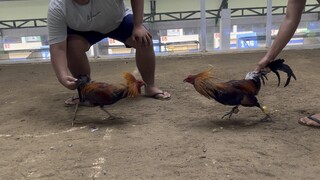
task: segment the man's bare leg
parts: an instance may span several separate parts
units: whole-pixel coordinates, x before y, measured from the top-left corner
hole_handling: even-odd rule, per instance
[[[129,37],[125,44],[127,44],[135,48],[136,50],[136,64],[139,71],[143,79],[146,83],[147,85],[145,88],[145,95],[148,96],[156,98],[165,99],[170,99],[171,95],[167,92],[165,92],[161,90],[157,87],[155,85],[155,55],[152,43],[150,46],[146,47],[138,45],[137,43],[132,40],[132,37]]]
[[[69,70],[73,76],[73,77],[77,78],[80,75],[89,75],[90,77],[90,67],[87,55],[86,56],[86,51],[90,48],[90,44],[83,37],[76,35],[68,35],[67,44],[67,56],[68,66]],[[72,105],[79,104],[79,98],[71,97],[72,98],[68,98],[65,102],[65,105],[68,106]]]
[[[67,51],[68,67],[71,73],[75,78],[80,75],[89,75],[90,77],[90,67],[87,55],[86,56],[86,51],[90,48],[90,44],[82,37],[78,35],[68,35],[67,44]]]

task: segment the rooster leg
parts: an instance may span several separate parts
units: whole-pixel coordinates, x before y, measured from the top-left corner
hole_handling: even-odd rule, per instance
[[[222,118],[220,119],[222,119],[226,116],[227,116],[228,114],[230,119],[233,113],[236,114],[239,112],[238,106],[236,106],[232,108],[231,111],[222,116]]]
[[[77,103],[75,108],[74,115],[72,119],[72,128],[74,125],[74,120],[75,122],[77,112],[79,107],[79,103]]]
[[[267,111],[267,107],[265,106],[259,106],[261,105],[258,106],[266,116],[262,119],[259,121],[265,122],[272,121],[272,119],[270,115],[269,115]]]
[[[106,119],[110,119],[111,120],[116,119],[115,116],[114,116],[105,109],[102,107],[100,107],[100,109],[108,114],[110,116]]]
[[[109,117],[105,119],[112,120],[119,119],[123,119],[123,117],[119,117],[115,116],[110,113],[105,109],[102,107],[100,107],[101,110],[105,112],[109,115]]]

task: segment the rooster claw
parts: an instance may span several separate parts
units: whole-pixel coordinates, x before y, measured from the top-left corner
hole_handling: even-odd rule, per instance
[[[228,119],[229,118],[230,119],[233,113],[236,114],[239,112],[238,106],[236,106],[232,108],[231,111],[222,116],[221,118],[222,120],[225,116],[229,115]]]

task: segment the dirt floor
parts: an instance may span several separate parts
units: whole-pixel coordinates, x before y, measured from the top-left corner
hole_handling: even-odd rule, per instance
[[[250,108],[240,107],[240,112],[229,119],[221,119],[221,116],[230,110],[231,106],[224,106],[212,100],[208,100],[197,93],[191,85],[182,82],[187,75],[199,72],[208,68],[210,64],[214,66],[215,75],[223,81],[234,79],[242,79],[247,72],[253,70],[258,60],[265,52],[247,53],[215,54],[210,53],[198,54],[162,56],[157,57],[157,84],[163,89],[172,93],[172,99],[168,101],[156,100],[142,96],[134,99],[126,99],[106,108],[113,114],[125,118],[111,121],[105,120],[106,114],[97,108],[82,107],[78,113],[76,127],[70,127],[74,107],[64,107],[63,103],[66,98],[73,96],[76,92],[65,89],[57,80],[49,63],[13,64],[0,64],[0,179],[146,179],[263,179],[318,179],[320,170],[320,130],[300,125],[296,121],[301,117],[320,111],[318,102],[320,84],[319,77],[320,63],[319,58],[320,50],[284,51],[281,55],[292,68],[298,79],[285,88],[281,86],[277,88],[277,80],[275,74],[269,74],[269,80],[261,90],[258,99],[269,108],[273,122],[259,122],[264,116],[258,108]],[[107,81],[113,83],[122,82],[121,74],[125,71],[135,71],[135,63],[132,58],[111,60],[100,60],[92,62],[92,78],[97,81]],[[282,86],[286,78],[285,74],[281,73]]]

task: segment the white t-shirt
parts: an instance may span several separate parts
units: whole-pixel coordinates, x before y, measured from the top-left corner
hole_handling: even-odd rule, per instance
[[[67,36],[67,27],[79,31],[96,31],[104,34],[112,31],[118,27],[126,15],[132,13],[130,9],[126,8],[123,0],[90,0],[88,4],[84,5],[78,4],[72,0],[51,0],[49,5],[48,12],[47,20],[49,37],[49,43],[50,45],[58,43],[66,40]]]

